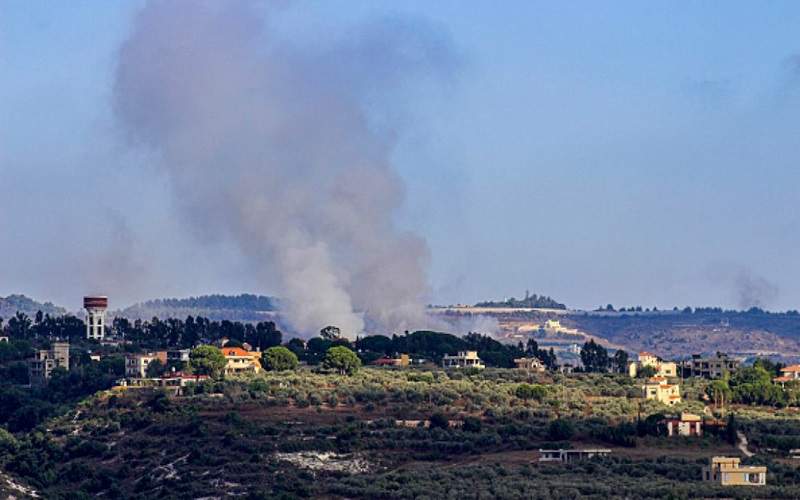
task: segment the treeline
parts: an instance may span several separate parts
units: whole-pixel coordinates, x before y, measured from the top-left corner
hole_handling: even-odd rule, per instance
[[[749,316],[756,315],[795,316],[800,316],[800,312],[796,310],[788,310],[784,312],[777,311],[773,312],[755,306],[745,310],[724,309],[720,307],[696,307],[686,306],[680,309],[677,305],[670,310],[660,310],[656,307],[646,308],[639,306],[622,307],[618,308],[611,304],[599,307],[594,312],[644,313],[648,313],[669,312],[690,315],[694,314],[699,315],[736,315]]]
[[[529,349],[524,348],[521,343],[517,345],[504,344],[488,336],[476,333],[471,333],[463,337],[459,337],[451,334],[429,331],[418,331],[401,335],[394,335],[390,337],[381,335],[366,336],[357,340],[354,345],[366,363],[383,356],[406,353],[412,357],[425,359],[438,364],[444,355],[470,350],[476,351],[483,362],[489,366],[510,368],[515,366],[514,359],[529,355],[543,355],[534,342],[529,345]]]
[[[167,298],[150,300],[132,307],[149,308],[175,308],[218,309],[252,311],[274,311],[278,302],[275,298],[266,296],[250,294],[243,294],[232,296],[226,295],[214,294],[195,297],[183,298]]]
[[[563,310],[566,309],[566,305],[558,302],[548,296],[539,296],[536,294],[528,295],[523,299],[517,299],[512,297],[504,301],[488,301],[476,303],[475,307],[515,308],[538,308],[559,309]]]

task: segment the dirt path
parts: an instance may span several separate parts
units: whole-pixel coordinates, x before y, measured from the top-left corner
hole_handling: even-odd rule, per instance
[[[748,446],[748,442],[746,437],[743,432],[737,430],[737,436],[739,440],[738,449],[747,457],[751,457],[755,454],[753,452],[749,451]]]

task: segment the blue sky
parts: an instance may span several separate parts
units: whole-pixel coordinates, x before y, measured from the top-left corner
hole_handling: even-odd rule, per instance
[[[386,2],[354,1],[292,2],[270,21],[286,39],[301,45],[323,45],[374,18],[411,19],[447,40],[459,66],[445,83],[420,80],[407,91],[375,97],[376,122],[387,116],[397,139],[392,161],[406,182],[407,198],[397,223],[425,237],[432,253],[429,274],[432,302],[452,303],[523,294],[525,289],[550,295],[575,307],[593,307],[610,302],[619,305],[761,305],[775,309],[798,309],[800,293],[798,182],[800,94],[800,4],[793,2],[502,2]],[[0,294],[20,292],[76,307],[83,292],[108,291],[124,303],[154,296],[244,291],[281,293],[254,278],[234,246],[223,241],[199,245],[174,212],[168,180],[147,169],[147,158],[119,143],[110,109],[117,48],[127,37],[141,2],[0,2]],[[121,276],[142,278],[105,281],[107,267],[123,267]]]

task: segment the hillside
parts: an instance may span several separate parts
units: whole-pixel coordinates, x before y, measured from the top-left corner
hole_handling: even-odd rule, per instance
[[[365,368],[351,377],[314,372],[304,369],[201,384],[179,396],[150,389],[133,389],[101,392],[28,434],[19,434],[14,449],[0,453],[0,465],[19,482],[31,485],[45,498],[80,498],[84,495],[111,498],[220,498],[228,496],[251,498],[573,498],[734,497],[737,491],[701,481],[701,468],[711,455],[738,455],[738,451],[720,435],[711,434],[701,439],[667,439],[655,424],[664,408],[652,401],[641,401],[637,382],[625,376],[597,375],[526,374],[515,370],[489,370],[469,375],[457,372]],[[756,445],[785,448],[800,439],[797,413],[786,411],[780,426],[769,420],[741,421]],[[769,485],[758,491],[765,498],[796,498],[800,493],[794,466],[771,459],[769,454],[753,460],[770,465]],[[601,447],[613,450],[608,458],[566,465],[538,463],[538,448]],[[685,382],[686,401],[672,410],[702,413],[705,381]],[[520,398],[522,384],[534,382],[537,396]],[[639,413],[656,417],[633,426]]]
[[[34,300],[23,295],[10,295],[4,298],[0,296],[0,318],[8,319],[13,316],[18,312],[22,312],[32,318],[39,310],[44,314],[49,314],[52,316],[62,315],[66,313],[66,309],[56,306],[50,302],[42,303]]]
[[[749,355],[769,355],[790,360],[800,357],[800,315],[794,312],[782,313],[770,313],[758,310],[744,311],[723,311],[716,309],[699,309],[695,311],[660,313],[571,314],[561,322],[623,346],[632,351],[650,351],[667,358],[684,357],[696,353],[710,353],[719,351]]]
[[[161,319],[176,318],[184,319],[188,316],[202,316],[215,321],[225,320],[254,322],[274,317],[278,302],[277,298],[250,294],[243,294],[232,296],[215,294],[196,297],[156,299],[134,305],[114,313],[117,316],[122,316],[132,320],[138,319],[147,320],[156,317]]]

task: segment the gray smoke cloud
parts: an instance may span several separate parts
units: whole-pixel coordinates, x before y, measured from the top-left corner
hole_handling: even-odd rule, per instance
[[[394,20],[365,26],[342,41],[321,49],[293,46],[282,41],[269,27],[281,14],[275,8],[246,2],[212,2],[149,1],[138,15],[129,38],[120,49],[114,89],[115,114],[125,136],[132,144],[150,151],[157,167],[169,176],[177,207],[191,230],[202,240],[232,239],[244,253],[265,289],[279,291],[290,326],[301,334],[313,334],[327,324],[335,324],[351,337],[364,331],[365,321],[393,331],[422,326],[427,321],[423,305],[428,292],[426,274],[428,251],[423,239],[397,229],[392,218],[405,199],[403,183],[391,166],[392,134],[376,132],[363,102],[395,89],[411,76],[449,78],[457,64],[446,38],[425,23]]]
[[[766,308],[777,299],[779,291],[777,286],[762,276],[758,276],[747,270],[741,270],[736,276],[734,282],[734,288],[737,299],[738,306],[743,309],[747,309],[753,307]]]

